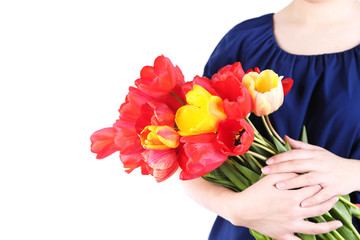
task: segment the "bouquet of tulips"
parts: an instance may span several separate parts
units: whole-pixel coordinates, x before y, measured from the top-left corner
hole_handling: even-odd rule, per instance
[[[189,82],[184,82],[184,77],[179,67],[173,65],[169,59],[163,56],[155,58],[154,66],[146,66],[142,68],[139,79],[135,81],[135,87],[130,87],[124,103],[119,108],[119,117],[112,127],[100,129],[91,135],[91,151],[97,154],[97,159],[102,159],[118,151],[126,172],[130,172],[139,167],[143,175],[151,175],[159,182],[166,180],[180,169],[180,180],[187,180],[202,177],[206,180],[229,188],[235,191],[242,191],[262,178],[261,169],[266,165],[265,160],[276,154],[290,150],[290,146],[280,138],[271,124],[268,115],[275,111],[282,105],[284,97],[291,88],[293,80],[289,78],[284,80],[271,70],[251,69],[245,73],[240,62],[223,67],[210,79],[198,76]],[[313,236],[298,234],[303,239],[360,239],[360,236],[351,222],[352,216],[360,217],[360,209],[350,202],[348,196],[342,196],[332,210],[322,216],[312,218],[307,220],[315,222],[331,221],[337,219],[343,221],[343,227],[326,234]],[[251,112],[262,119],[272,141],[262,136],[247,117]],[[256,239],[272,239],[253,230],[249,230]],[[301,140],[307,141],[305,130]]]

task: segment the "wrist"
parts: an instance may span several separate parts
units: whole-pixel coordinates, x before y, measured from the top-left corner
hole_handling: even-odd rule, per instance
[[[253,208],[246,203],[245,194],[244,192],[228,192],[224,198],[223,207],[223,212],[224,216],[221,216],[226,219],[234,225],[237,226],[241,226],[248,227],[248,223],[250,219],[249,215],[252,215],[248,212]]]

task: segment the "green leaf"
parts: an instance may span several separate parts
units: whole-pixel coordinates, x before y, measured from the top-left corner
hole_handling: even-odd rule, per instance
[[[308,143],[308,138],[306,128],[304,124],[301,136],[301,141],[305,143]]]
[[[316,236],[314,235],[309,235],[298,233],[297,235],[303,240],[316,240]]]
[[[335,230],[345,239],[356,239],[356,237],[354,233],[347,227],[344,224],[343,226]],[[323,216],[327,222],[334,221],[335,219],[331,216],[332,215],[328,212],[323,215]]]
[[[288,151],[292,149],[288,141],[287,143],[286,141],[285,146],[286,150]]]
[[[265,150],[257,146],[253,145],[251,145],[250,150],[259,154],[267,158],[271,157],[272,156],[274,155]]]
[[[287,151],[286,147],[276,138],[273,136],[271,136],[274,143],[276,147],[278,152],[280,153],[285,152]]]
[[[318,234],[320,235],[316,235],[316,239],[319,240],[327,240],[329,239],[322,234]]]
[[[244,166],[236,162],[233,162],[234,166],[252,183],[250,184],[253,184],[259,180],[259,174],[258,174]]]
[[[252,155],[248,154],[244,154],[244,155],[246,159],[249,164],[249,165],[253,171],[259,174],[263,173],[261,172],[261,168],[255,163],[256,160]]]
[[[336,219],[341,221],[342,222],[344,226],[348,227],[353,233],[356,237],[356,239],[360,239],[360,235],[355,228],[352,223],[352,216],[350,211],[347,205],[345,205],[342,201],[338,201],[330,211],[329,211],[332,216]]]
[[[329,212],[335,219],[339,220],[346,226],[350,228],[352,227],[352,217],[348,209],[343,202],[340,201],[339,200]]]
[[[360,208],[354,209],[355,208],[351,208],[351,214],[357,218],[360,219]]]
[[[237,169],[236,169],[228,160],[224,162],[218,169],[222,171],[231,182],[241,191],[245,190],[246,188],[250,186],[250,184],[249,180],[239,173]]]
[[[230,189],[234,191],[235,192],[239,192],[239,190],[234,184],[227,180],[221,180],[214,178],[210,177],[207,175],[203,176],[202,177],[202,178],[209,182],[225,187]]]
[[[268,237],[260,233],[259,233],[256,231],[252,229],[249,229],[250,232],[252,236],[254,236],[256,240],[270,240],[272,239]]]

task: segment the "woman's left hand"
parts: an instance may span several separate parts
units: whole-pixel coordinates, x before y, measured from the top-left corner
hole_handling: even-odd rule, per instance
[[[274,156],[267,160],[268,165],[262,169],[262,172],[267,175],[275,173],[303,173],[294,178],[285,181],[281,181],[276,184],[277,189],[291,189],[314,185],[319,185],[323,188],[318,193],[302,202],[300,206],[309,207],[321,203],[337,195],[345,195],[360,189],[359,182],[360,184],[360,161],[342,158],[320,147],[297,141],[286,136],[284,141],[288,141],[293,150],[288,151]]]

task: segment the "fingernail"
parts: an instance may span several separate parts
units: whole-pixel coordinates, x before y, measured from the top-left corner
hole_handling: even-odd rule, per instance
[[[267,164],[269,165],[274,163],[274,160],[270,158],[270,159],[267,160],[266,163]]]
[[[262,173],[266,174],[270,172],[270,167],[267,166],[261,169]]]
[[[285,187],[285,183],[281,182],[280,182],[276,184],[276,187],[279,189],[281,189]]]
[[[309,202],[305,201],[304,200],[301,204],[302,207],[306,207],[309,206]]]
[[[336,228],[337,227],[339,228],[343,226],[342,222],[338,221],[336,224]]]

